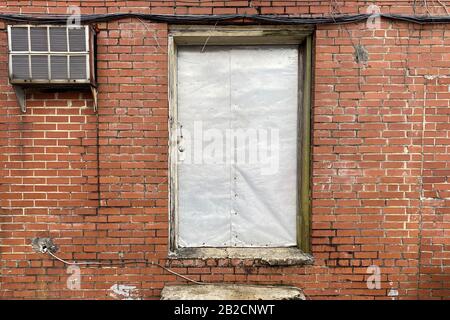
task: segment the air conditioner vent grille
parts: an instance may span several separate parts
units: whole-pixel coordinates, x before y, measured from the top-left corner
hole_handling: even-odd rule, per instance
[[[30,29],[31,51],[35,51],[44,52],[48,51],[48,45],[47,28],[39,27],[30,28]]]
[[[45,55],[32,55],[31,58],[32,74],[34,78],[39,79],[48,79],[48,57]]]
[[[86,42],[85,33],[83,29],[69,29],[69,39],[70,51],[77,52],[81,52],[86,51]]]
[[[50,51],[63,52],[67,52],[68,47],[67,46],[67,33],[65,29],[65,28],[54,27],[50,27],[49,31],[50,35],[50,44],[51,46]]]
[[[15,28],[11,28],[10,37],[15,40],[11,42],[11,46],[10,47],[11,51],[27,51],[29,50],[28,45],[29,44],[28,39],[28,28],[24,27],[13,27]]]
[[[86,60],[84,56],[70,56],[70,77],[74,79],[82,79],[86,78]]]
[[[12,76],[15,78],[22,79],[28,79],[30,78],[29,69],[29,60],[27,56],[21,55],[13,55],[12,58],[12,68],[13,72]]]
[[[65,56],[51,56],[51,78],[54,79],[66,79],[68,78],[67,57]]]
[[[12,83],[91,83],[89,30],[87,26],[77,28],[73,28],[65,26],[40,26],[28,25],[26,26],[9,26],[8,31],[9,38],[10,58],[9,62],[10,68],[10,79]]]

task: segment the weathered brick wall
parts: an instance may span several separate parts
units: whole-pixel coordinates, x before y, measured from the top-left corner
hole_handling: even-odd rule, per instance
[[[450,298],[449,169],[450,32],[447,25],[417,25],[383,20],[380,29],[368,29],[365,23],[319,26],[315,32],[313,126],[312,250],[317,262],[309,267],[278,267],[254,266],[251,261],[227,260],[195,260],[167,262],[168,229],[167,24],[126,19],[99,24],[98,45],[99,112],[94,114],[89,92],[29,93],[27,114],[21,114],[7,76],[7,46],[5,25],[0,25],[0,263],[1,269],[0,298],[113,298],[111,287],[116,284],[135,286],[133,296],[157,299],[164,284],[186,282],[153,265],[131,264],[108,267],[81,267],[81,290],[67,290],[68,269],[61,263],[31,250],[30,239],[37,236],[53,238],[60,248],[57,255],[70,260],[146,259],[170,266],[173,270],[196,280],[215,282],[286,284],[298,286],[312,299],[325,298],[386,299],[390,289],[398,290],[399,298]],[[241,13],[325,15],[338,12],[352,13],[365,12],[365,1],[205,1],[0,1],[1,12],[44,13],[66,13],[66,5],[80,5],[83,13],[140,12],[145,13],[208,14]],[[412,1],[377,1],[383,13],[413,13]],[[370,264],[381,267],[381,289],[368,290],[366,282]],[[416,5],[416,13],[443,14],[445,8],[435,2],[433,6]],[[360,45],[369,53],[366,61],[356,62],[354,49]],[[450,1],[440,1],[450,7]]]
[[[398,288],[401,296],[448,297],[450,280],[448,222],[448,161],[449,83],[449,59],[450,31],[444,26],[420,26],[411,24],[383,21],[380,30],[367,30],[364,24],[353,25],[347,29],[333,26],[320,27],[316,34],[316,64],[314,116],[313,229],[313,245],[319,253],[315,255],[324,258],[324,264],[339,273],[351,270],[353,274],[365,271],[360,268],[373,264],[381,266],[388,287]],[[361,44],[368,52],[367,63],[355,63],[354,48]],[[354,282],[347,292],[352,295]]]

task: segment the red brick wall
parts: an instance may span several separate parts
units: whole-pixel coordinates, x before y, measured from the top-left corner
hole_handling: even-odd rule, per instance
[[[450,33],[445,26],[420,26],[411,24],[383,21],[380,30],[368,30],[363,23],[348,27],[348,31],[334,26],[320,27],[316,34],[316,64],[314,116],[313,229],[313,247],[317,257],[323,257],[325,264],[336,273],[350,273],[352,277],[364,272],[364,267],[371,264],[381,265],[386,287],[398,288],[402,297],[449,297],[450,271],[448,196],[450,185],[447,181],[449,164],[448,147],[449,128],[450,68],[449,59]],[[363,45],[370,54],[367,64],[354,63],[354,45]],[[348,283],[349,290],[339,289],[340,294],[363,294],[363,290],[354,292],[355,283]]]
[[[131,264],[104,268],[81,267],[81,290],[67,290],[66,281],[70,275],[63,264],[31,250],[30,241],[33,237],[52,237],[60,249],[58,255],[70,260],[147,259],[168,265],[175,271],[200,281],[298,285],[311,299],[387,299],[390,288],[398,290],[399,298],[450,298],[450,207],[449,198],[450,92],[450,32],[447,25],[424,26],[383,20],[380,30],[367,29],[365,23],[342,25],[318,26],[315,33],[313,127],[312,251],[316,259],[315,265],[306,267],[271,267],[253,266],[250,260],[167,261],[168,194],[167,129],[167,25],[126,19],[99,25],[98,50],[99,112],[94,114],[89,92],[29,93],[27,114],[21,114],[7,76],[7,48],[5,24],[0,29],[0,240],[0,298],[112,298],[110,288],[115,284],[135,286],[138,298],[158,298],[164,284],[186,282],[156,267]],[[0,1],[1,12],[44,13],[66,13],[66,5],[80,5],[83,13],[131,12],[179,14],[241,13],[326,15],[331,12],[365,13],[366,1],[338,1],[336,6],[327,1],[187,1],[36,1]],[[413,13],[412,1],[377,1],[383,13]],[[381,289],[368,290],[366,282],[370,264],[381,267]],[[443,14],[445,9],[434,1],[434,6],[417,5],[416,13]],[[356,45],[363,45],[368,52],[368,62],[356,63],[354,53]],[[449,7],[450,1],[441,1]]]

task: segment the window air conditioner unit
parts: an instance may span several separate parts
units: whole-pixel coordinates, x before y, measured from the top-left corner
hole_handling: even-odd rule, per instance
[[[9,58],[9,73],[10,83],[14,85],[17,93],[19,89],[18,100],[24,112],[25,106],[24,89],[31,87],[89,86],[93,89],[94,99],[96,101],[94,54],[94,31],[88,26],[82,26],[76,27],[64,25],[9,25],[8,30]],[[24,104],[20,103],[21,97]]]

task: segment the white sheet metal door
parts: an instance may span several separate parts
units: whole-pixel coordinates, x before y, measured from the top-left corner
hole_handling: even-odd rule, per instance
[[[181,247],[278,247],[296,246],[297,175],[298,54],[297,46],[208,46],[204,52],[197,46],[179,46],[178,51],[177,67],[178,89],[178,134],[179,138],[177,163],[178,177],[177,244]]]

